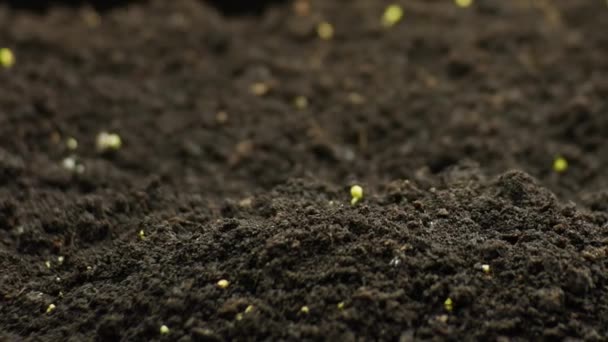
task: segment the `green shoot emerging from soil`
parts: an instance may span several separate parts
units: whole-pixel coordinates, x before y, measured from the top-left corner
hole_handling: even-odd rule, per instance
[[[568,167],[568,161],[563,157],[560,156],[556,157],[553,163],[553,170],[558,173],[562,173],[566,171]]]
[[[358,202],[363,198],[363,189],[361,186],[357,185],[353,185],[350,190],[351,195],[352,199],[351,200],[351,204],[354,205]]]
[[[98,152],[116,151],[121,148],[122,144],[121,138],[118,134],[105,132],[101,132],[97,137],[96,143]]]
[[[453,303],[452,299],[448,297],[444,302],[444,306],[445,310],[449,312],[453,311]]]
[[[15,58],[13,52],[8,48],[0,48],[0,66],[1,66],[5,68],[9,68],[13,66],[15,62]]]
[[[317,33],[320,38],[324,40],[329,40],[333,38],[334,34],[334,26],[327,22],[321,22],[317,27]]]
[[[385,28],[389,28],[393,26],[399,22],[402,19],[403,15],[403,11],[402,7],[396,4],[392,4],[394,5],[391,5],[386,8],[382,17],[382,24]]]
[[[457,6],[461,8],[465,8],[469,7],[473,4],[473,0],[456,0],[454,1]]]
[[[160,334],[162,335],[166,335],[170,333],[170,330],[166,325],[162,325],[160,328]]]

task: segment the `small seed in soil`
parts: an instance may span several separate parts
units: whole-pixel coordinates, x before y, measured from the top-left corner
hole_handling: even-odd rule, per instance
[[[51,304],[47,307],[46,312],[48,314],[52,312],[56,309],[56,306],[53,304]]]
[[[223,124],[227,122],[229,118],[227,112],[223,111],[219,111],[216,115],[216,122],[219,124]]]
[[[86,8],[85,10],[84,8],[82,15],[82,19],[87,26],[91,28],[94,28],[99,26],[101,22],[101,18],[99,14],[93,9],[92,8],[90,9]]]
[[[437,321],[445,324],[446,323],[447,323],[449,317],[447,316],[449,315],[440,315],[435,318],[436,320]]]
[[[452,299],[448,297],[444,302],[444,307],[446,311],[451,312],[453,309],[453,303]]]
[[[358,202],[363,198],[363,189],[361,186],[357,185],[353,185],[350,190],[351,195],[352,199],[351,200],[351,204],[354,205]]]
[[[143,240],[144,238],[145,240],[146,235],[145,237],[145,232],[144,230],[140,230],[138,234],[139,238]]]
[[[397,267],[401,264],[401,259],[398,257],[394,257],[389,263],[390,266]]]
[[[308,16],[310,13],[310,4],[308,0],[296,0],[293,5],[293,9],[296,14],[300,16]]]
[[[96,142],[97,150],[101,152],[115,151],[121,148],[122,144],[122,139],[118,134],[105,132],[102,132],[98,134]]]
[[[473,0],[454,0],[455,4],[459,7],[461,8],[465,8],[469,7],[473,4]]]
[[[484,273],[489,274],[491,272],[491,268],[490,265],[486,264],[482,264],[484,265],[481,265],[481,268]]]
[[[78,145],[78,141],[74,138],[72,137],[70,137],[66,139],[66,146],[69,150],[73,150],[77,149]]]
[[[320,38],[324,40],[329,40],[333,38],[334,34],[334,29],[333,25],[327,22],[322,22],[318,24],[317,29],[317,33]]]
[[[566,171],[568,167],[568,163],[566,159],[563,157],[559,156],[557,157],[556,157],[553,163],[553,170],[558,173],[562,173]]]
[[[308,306],[302,306],[300,310],[300,312],[304,314],[308,314],[310,311]]]
[[[294,100],[294,106],[298,109],[303,110],[301,109],[306,109],[308,106],[308,99],[304,96],[297,96]]]
[[[75,157],[71,156],[66,158],[62,161],[62,165],[66,170],[78,173],[80,174],[84,172],[85,168],[84,165],[81,164],[77,162]]]
[[[72,157],[68,157],[63,160],[62,164],[64,168],[71,171],[75,169],[76,165],[76,162],[74,158]]]
[[[351,104],[356,105],[360,105],[364,103],[365,103],[366,100],[364,96],[356,92],[352,92],[348,94],[348,100]]]
[[[160,330],[160,334],[165,335],[169,334],[170,333],[170,329],[165,325],[161,325]]]
[[[389,28],[393,26],[399,22],[402,19],[403,15],[403,11],[402,7],[396,4],[392,4],[387,7],[384,12],[382,18],[382,24],[385,28]]]
[[[250,86],[250,89],[251,93],[257,96],[263,96],[267,94],[269,92],[270,88],[268,84],[261,82],[256,82]]]
[[[222,279],[217,282],[217,286],[222,289],[226,289],[230,284],[230,282],[229,281],[225,279]]]
[[[0,48],[0,65],[5,68],[9,68],[13,66],[15,63],[15,58],[13,53],[11,49],[7,48]]]

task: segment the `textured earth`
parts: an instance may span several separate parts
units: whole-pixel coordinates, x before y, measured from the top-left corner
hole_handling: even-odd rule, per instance
[[[0,1],[0,47],[13,51],[16,63],[0,69],[0,341],[220,341],[225,340],[444,341],[608,340],[608,34],[608,4],[604,1],[478,0],[465,9],[448,0],[400,0],[404,18],[392,27],[383,27],[381,19],[388,2],[367,0],[215,1],[196,0],[109,2]],[[100,132],[117,133],[123,142],[118,150],[100,152],[95,143]],[[351,206],[350,187],[356,183],[364,189],[364,198]],[[331,37],[320,38],[317,27],[328,22],[334,30]],[[567,161],[566,170],[555,170],[555,159]]]

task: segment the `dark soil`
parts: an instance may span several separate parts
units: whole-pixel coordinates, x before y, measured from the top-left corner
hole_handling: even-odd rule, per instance
[[[478,0],[470,9],[457,8],[452,1],[403,1],[405,19],[390,30],[382,28],[379,18],[388,2],[365,0],[337,1],[311,0],[309,10],[290,1],[247,7],[193,0],[125,2],[103,10],[95,3],[18,8],[8,2],[0,3],[0,45],[14,50],[16,65],[0,70],[0,340],[88,341],[293,340],[371,341],[451,340],[455,341],[608,340],[608,12],[605,1]],[[94,141],[101,130],[119,133],[125,143],[116,153],[98,154]],[[314,31],[321,20],[334,24],[335,37],[322,41]],[[61,162],[73,153],[85,169],[82,174],[65,169]],[[349,187],[362,184],[366,198],[351,206]],[[556,155],[568,159],[569,169],[559,174],[551,168]],[[267,94],[253,94],[250,88],[258,82],[269,87]],[[80,145],[74,152],[66,149],[66,138],[75,137]],[[306,108],[293,106],[298,95],[310,100]],[[215,284],[223,278],[231,283],[223,290]],[[453,301],[453,311],[443,304],[448,297]],[[162,324],[171,331],[161,336]]]

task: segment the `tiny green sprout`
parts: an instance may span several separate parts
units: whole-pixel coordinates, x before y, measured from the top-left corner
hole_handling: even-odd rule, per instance
[[[385,28],[389,28],[393,26],[399,22],[402,19],[403,15],[403,11],[402,7],[396,4],[392,4],[387,7],[384,12],[382,18],[382,24]]]
[[[78,141],[74,138],[72,137],[70,137],[66,139],[66,146],[69,150],[73,150],[77,149],[78,145]]]
[[[491,268],[490,265],[486,264],[482,264],[484,265],[481,265],[481,268],[484,273],[489,274],[491,272]]]
[[[568,161],[563,157],[560,156],[556,157],[553,163],[553,170],[558,173],[562,173],[566,171],[568,167]]]
[[[5,68],[9,68],[13,66],[15,62],[15,57],[11,49],[7,48],[0,48],[0,66],[4,67]]]
[[[55,310],[56,309],[56,305],[54,304],[49,304],[49,305],[46,310],[46,313],[49,314]]]
[[[466,8],[471,6],[473,2],[473,0],[454,0],[455,4],[459,7],[462,8]]]
[[[50,269],[51,267],[51,262],[47,260],[46,262],[45,260],[45,266]]]
[[[298,109],[302,110],[307,108],[309,103],[307,98],[304,96],[297,96],[294,100],[294,106]]]
[[[343,310],[345,308],[345,304],[344,302],[340,302],[337,304],[337,308],[340,310]]]
[[[217,286],[222,289],[226,289],[230,284],[230,282],[229,281],[225,279],[222,279],[217,282]]]
[[[165,325],[161,325],[160,330],[160,334],[162,335],[166,335],[170,333],[170,329]]]
[[[308,306],[302,306],[300,310],[300,312],[304,314],[308,314],[310,311]]]
[[[60,264],[60,265],[64,263],[65,259],[65,257],[63,256],[58,256],[57,259],[58,264]]]
[[[253,312],[254,308],[254,306],[252,305],[248,305],[244,312],[246,313],[250,313]]]
[[[354,205],[363,198],[363,189],[361,186],[357,185],[353,185],[350,190],[351,195],[352,199],[351,200],[351,204]]]
[[[138,234],[139,238],[143,240],[144,238],[145,240],[146,235],[145,237],[145,232],[144,230],[140,230]]]
[[[324,40],[329,40],[333,38],[334,34],[334,29],[333,25],[328,22],[322,22],[318,24],[317,29],[317,33],[320,38]]]
[[[102,132],[98,134],[96,142],[97,150],[100,152],[115,151],[120,149],[122,145],[122,139],[118,134],[105,132]]]
[[[238,313],[235,317],[235,318],[237,321],[241,321],[243,319],[244,315],[242,313]]]
[[[445,310],[449,312],[453,311],[453,303],[452,299],[448,297],[444,302],[444,306]]]

